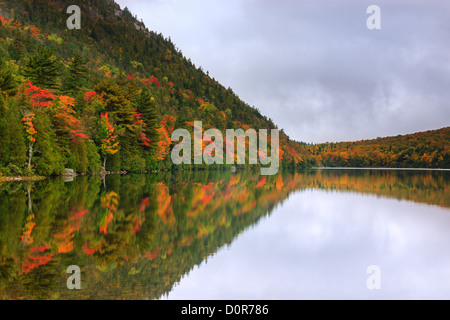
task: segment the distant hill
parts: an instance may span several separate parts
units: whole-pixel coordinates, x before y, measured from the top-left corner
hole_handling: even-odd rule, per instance
[[[273,121],[240,99],[231,88],[225,88],[211,76],[183,55],[182,51],[161,34],[151,31],[128,10],[109,0],[72,1],[70,5],[78,5],[81,10],[81,30],[69,30],[66,26],[68,4],[60,0],[16,0],[0,2],[0,173],[7,175],[30,174],[50,175],[63,173],[64,168],[72,168],[78,172],[94,172],[104,166],[111,171],[139,171],[171,168],[170,151],[173,145],[169,139],[174,128],[186,128],[193,131],[193,120],[203,120],[203,129],[216,128],[220,130],[241,128],[270,129],[277,128]],[[448,132],[446,127],[446,133],[430,141],[426,135],[423,149],[400,138],[388,138],[392,149],[386,151],[385,141],[377,143],[365,142],[311,145],[293,141],[280,129],[281,163],[282,167],[339,166],[394,166],[449,167]]]
[[[324,166],[377,167],[398,167],[409,168],[413,167],[422,168],[450,168],[450,127],[446,127],[438,130],[433,130],[411,134],[360,141],[353,142],[327,143],[311,146],[309,149],[314,155],[317,162]]]

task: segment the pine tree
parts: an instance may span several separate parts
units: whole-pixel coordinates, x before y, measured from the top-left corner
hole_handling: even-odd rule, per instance
[[[63,82],[63,91],[66,93],[73,93],[80,90],[82,88],[87,85],[87,75],[88,69],[85,62],[79,55],[75,55],[71,62],[69,64],[69,69],[65,78]]]
[[[21,122],[21,116],[19,111],[14,106],[6,105],[6,104],[1,94],[0,97],[0,167],[6,167],[9,165],[14,165],[20,168],[24,167],[26,160],[26,151],[25,141],[23,133],[23,126]]]
[[[120,134],[124,134],[124,131],[127,131],[127,133],[134,132],[135,128],[134,123],[134,113],[129,101],[126,97],[125,94],[119,85],[115,82],[109,79],[107,79],[102,81],[94,87],[94,91],[99,95],[102,95],[106,110],[112,115],[114,116],[114,121]]]
[[[57,141],[57,137],[52,127],[51,117],[49,114],[49,109],[43,109],[35,108],[36,115],[34,121],[34,127],[37,132],[36,137],[36,142],[34,148],[33,163],[33,167],[36,173],[42,175],[58,175],[63,173],[64,169],[64,161],[61,150],[58,145]]]
[[[26,48],[25,48],[23,35],[18,30],[14,35],[14,39],[12,44],[9,46],[8,50],[9,56],[13,59],[17,61],[22,58],[25,54],[26,52]]]
[[[12,73],[9,69],[7,69],[5,62],[4,62],[2,57],[0,55],[0,94],[4,94],[13,95],[17,86],[17,84]]]
[[[54,54],[52,50],[45,48],[40,47],[34,55],[29,56],[22,70],[24,77],[28,79],[35,85],[42,88],[47,89],[55,89],[58,84],[58,78],[60,74],[60,64],[57,58]]]

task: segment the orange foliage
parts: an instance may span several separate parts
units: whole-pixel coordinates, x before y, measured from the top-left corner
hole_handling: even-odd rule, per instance
[[[81,223],[80,218],[84,216],[89,210],[84,210],[78,211],[73,208],[69,214],[69,220],[65,222],[62,228],[59,232],[54,235],[54,239],[56,240],[58,253],[67,253],[73,251],[73,244],[74,232],[79,230]]]
[[[114,131],[115,131],[114,127],[110,121],[108,112],[104,113],[102,113],[100,117],[101,119],[101,125],[105,131],[105,135],[103,139],[102,140],[101,148],[104,154],[108,154],[113,155],[119,151],[119,142],[115,140],[117,139],[117,135],[114,135]]]
[[[256,188],[261,188],[266,184],[267,180],[266,176],[262,176],[256,185]]]
[[[21,239],[23,243],[28,245],[29,244],[33,243],[33,239],[31,236],[32,231],[36,224],[33,220],[34,220],[34,214],[30,214],[28,218],[27,217],[27,222],[24,228],[24,230],[21,236]]]
[[[112,191],[102,196],[101,201],[101,206],[106,209],[106,212],[100,224],[99,231],[100,233],[107,234],[107,230],[110,223],[113,219],[114,218],[114,214],[117,210],[117,208],[119,201],[119,196],[116,192]]]
[[[276,184],[276,188],[278,191],[281,190],[284,185],[283,180],[283,178],[281,174],[278,177]]]
[[[37,132],[34,127],[33,123],[34,117],[35,119],[35,114],[31,113],[27,113],[22,119],[22,120],[24,123],[25,129],[27,136],[27,140],[32,143],[33,143],[37,140],[34,137],[35,134],[37,134]]]
[[[158,194],[156,199],[158,204],[157,214],[162,220],[166,224],[170,224],[175,221],[172,207],[171,202],[171,198],[168,187],[162,182],[156,183],[155,192]]]
[[[159,139],[157,151],[156,156],[157,160],[164,160],[166,156],[169,152],[171,143],[171,136],[174,129],[175,121],[175,117],[166,114],[160,122],[160,126],[158,130],[159,135]]]

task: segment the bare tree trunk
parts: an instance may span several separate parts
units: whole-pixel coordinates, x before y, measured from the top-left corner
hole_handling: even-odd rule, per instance
[[[34,142],[30,142],[29,147],[29,153],[28,162],[28,166],[29,170],[31,168],[31,164],[33,153],[33,148]]]
[[[103,167],[106,171],[106,162],[107,158],[105,154],[103,163]]]
[[[32,213],[32,204],[31,193],[31,189],[29,185],[28,186],[27,190],[28,198],[28,212],[29,214]]]

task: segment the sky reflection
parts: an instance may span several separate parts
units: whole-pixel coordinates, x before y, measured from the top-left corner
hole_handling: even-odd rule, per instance
[[[242,234],[228,247],[223,248],[215,255],[185,276],[168,295],[167,299],[450,299],[450,293],[450,235],[450,217],[448,209],[433,206],[366,195],[318,190],[305,190],[294,194],[274,211],[269,217],[260,221],[258,225]],[[378,265],[381,269],[381,290],[368,290],[366,283],[370,275],[365,272],[369,265]]]

